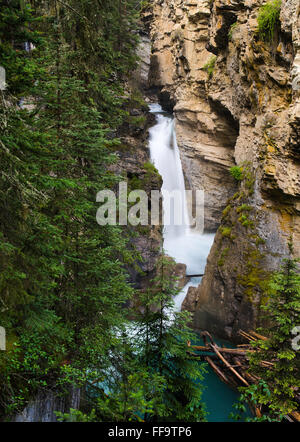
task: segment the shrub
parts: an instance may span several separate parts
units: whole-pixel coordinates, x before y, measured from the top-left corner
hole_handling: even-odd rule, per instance
[[[230,173],[237,181],[241,181],[243,178],[243,169],[241,167],[237,166],[234,166],[230,168]]]
[[[144,171],[145,170],[150,173],[154,174],[158,174],[158,171],[152,162],[149,161],[143,164]]]
[[[208,61],[203,67],[203,69],[207,71],[209,79],[210,78],[211,78],[213,73],[217,57],[216,56],[212,56]]]
[[[280,18],[281,0],[273,0],[260,7],[258,18],[258,28],[260,37],[262,40],[271,42],[274,37],[275,30],[280,24]]]

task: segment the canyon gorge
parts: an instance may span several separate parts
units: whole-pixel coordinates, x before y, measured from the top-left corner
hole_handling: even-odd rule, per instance
[[[263,1],[259,0],[154,0],[144,12],[143,20],[149,32],[152,46],[150,64],[149,87],[158,93],[163,107],[174,111],[177,138],[187,188],[205,190],[205,232],[217,231],[212,249],[209,255],[203,280],[197,288],[191,286],[182,306],[193,314],[193,325],[196,330],[206,329],[215,334],[233,340],[238,339],[238,329],[250,330],[261,324],[260,306],[264,301],[264,284],[271,272],[278,268],[283,258],[289,255],[288,243],[292,242],[294,255],[298,257],[300,249],[300,177],[299,154],[300,118],[300,21],[298,0],[282,0],[279,26],[271,43],[259,39],[257,17]],[[241,169],[243,176],[235,180],[229,171],[234,165]]]
[[[300,0],[66,0],[5,0],[0,8],[0,124],[1,128],[0,221],[0,422],[66,422],[189,423],[234,421],[300,421],[299,347],[300,279],[299,268],[300,236]]]

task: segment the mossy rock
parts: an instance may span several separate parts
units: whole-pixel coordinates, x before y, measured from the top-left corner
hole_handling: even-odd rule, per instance
[[[250,302],[254,302],[255,298],[255,295],[260,294],[260,304],[262,304],[267,300],[265,295],[268,285],[270,276],[270,272],[265,270],[262,262],[264,258],[264,254],[260,252],[257,248],[250,248],[244,257],[246,262],[245,271],[237,276],[237,281],[244,289],[244,294]]]
[[[227,257],[230,249],[231,248],[227,247],[223,249],[221,253],[217,263],[219,267],[220,267],[224,266],[226,257]]]
[[[231,227],[225,226],[226,227],[221,227],[220,230],[222,236],[228,238],[232,237],[231,236],[232,227],[231,229]]]

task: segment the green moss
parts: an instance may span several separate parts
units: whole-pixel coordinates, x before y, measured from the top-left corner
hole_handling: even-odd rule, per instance
[[[258,236],[256,240],[256,244],[257,246],[265,244],[266,242],[264,239]]]
[[[223,237],[227,237],[229,238],[231,237],[231,233],[232,229],[231,227],[221,227],[221,234]]]
[[[141,12],[145,12],[147,9],[148,8],[150,7],[151,3],[149,0],[143,0],[140,4],[140,10]]]
[[[251,235],[251,239],[252,237],[255,241],[256,246],[262,245],[266,243],[266,241],[257,234],[253,234],[255,235]]]
[[[235,180],[240,181],[243,179],[243,168],[238,166],[234,166],[230,168],[230,174],[232,175]]]
[[[135,174],[128,179],[128,187],[129,191],[141,189],[143,190],[147,190],[148,189],[150,184],[157,183],[158,187],[161,182],[161,177],[158,171],[155,167],[151,162],[147,162],[142,165],[140,174]]]
[[[126,108],[130,110],[131,109],[136,109],[134,108],[148,110],[148,106],[146,102],[143,97],[143,95],[139,89],[135,88],[132,91],[126,104]]]
[[[149,236],[151,232],[151,227],[149,226],[145,226],[140,225],[136,226],[136,228],[140,235],[147,236]]]
[[[235,200],[240,198],[241,194],[240,192],[236,192],[231,199],[232,200],[234,201]]]
[[[251,206],[244,203],[242,205],[236,208],[236,212],[241,215],[240,216],[238,219],[238,220],[244,227],[248,228],[248,227],[252,228],[254,227],[254,223],[252,220],[248,218],[248,214],[252,209],[252,207]]]
[[[274,38],[275,30],[280,27],[280,18],[281,0],[272,0],[261,6],[259,10],[258,19],[258,29],[259,35],[262,40],[271,42]]]
[[[226,258],[229,252],[229,247],[227,247],[223,249],[221,253],[220,257],[217,263],[220,267],[224,266],[225,262],[225,258]]]
[[[227,217],[227,216],[232,208],[231,205],[229,205],[223,210],[222,214],[224,218]]]
[[[268,285],[270,273],[264,270],[264,267],[261,262],[264,256],[258,249],[254,249],[249,251],[246,257],[246,268],[244,274],[237,276],[237,281],[240,285],[244,287],[244,293],[247,297],[250,302],[254,302],[256,293],[260,295],[260,303],[265,302],[265,295]]]
[[[245,178],[245,186],[248,191],[248,194],[251,195],[255,192],[254,191],[255,178],[251,172],[249,172]]]
[[[248,227],[253,228],[254,226],[254,222],[248,218],[245,214],[242,214],[238,219],[238,220],[243,226],[247,228]]]
[[[240,182],[243,181],[244,183],[244,190],[246,189],[248,195],[252,195],[254,192],[255,176],[251,168],[251,163],[245,162],[238,166],[234,166],[230,168],[230,173],[235,179],[235,180]],[[241,198],[243,196],[240,191],[239,193],[234,195],[233,199]]]
[[[232,39],[233,34],[235,30],[236,30],[238,26],[238,22],[233,23],[230,27],[230,28],[228,32],[228,38],[230,42]]]
[[[252,210],[252,207],[246,204],[242,204],[242,205],[236,208],[237,213],[240,213],[245,211],[248,212]]]
[[[217,57],[216,56],[212,56],[208,61],[203,67],[203,68],[208,74],[208,78],[210,79],[212,77],[216,61]]]
[[[250,196],[254,193],[255,175],[252,169],[251,165],[252,164],[248,162],[244,162],[242,165],[243,175],[242,173],[242,178],[244,185],[244,189],[245,189],[248,196]]]

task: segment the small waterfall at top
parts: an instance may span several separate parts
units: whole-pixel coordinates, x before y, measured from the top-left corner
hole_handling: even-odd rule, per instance
[[[162,191],[179,191],[183,197],[181,202],[182,218],[185,221],[180,225],[175,225],[171,215],[171,220],[170,225],[165,225],[163,234],[164,240],[164,249],[167,254],[175,259],[176,262],[186,264],[187,268],[187,274],[203,274],[208,254],[213,242],[214,234],[201,234],[190,228],[187,206],[185,196],[185,184],[180,155],[177,143],[173,117],[162,111],[161,105],[155,104],[149,104],[150,111],[156,115],[156,125],[150,129],[150,139],[149,144],[151,159],[161,175],[163,180]],[[198,286],[202,278],[194,276],[175,299],[175,308],[179,311],[190,286]]]

